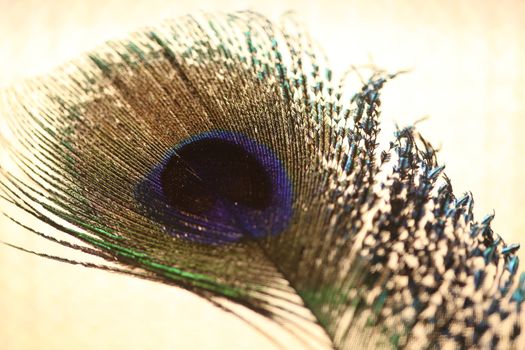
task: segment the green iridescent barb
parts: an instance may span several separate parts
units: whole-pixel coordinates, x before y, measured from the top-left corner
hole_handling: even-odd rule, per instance
[[[473,199],[470,193],[456,198],[431,145],[412,126],[398,130],[387,147],[378,145],[381,88],[393,75],[373,70],[359,91],[349,94],[345,75],[337,82],[316,48],[290,19],[276,25],[254,12],[182,18],[132,35],[126,40],[111,42],[65,66],[49,76],[23,83],[2,93],[0,113],[9,127],[0,142],[11,163],[1,164],[0,195],[7,204],[6,214],[31,232],[62,245],[107,260],[107,265],[72,261],[57,256],[53,259],[124,273],[185,288],[228,310],[225,299],[239,303],[286,327],[312,347],[322,346],[300,329],[303,322],[320,324],[334,348],[507,348],[519,347],[522,303],[525,296],[525,274],[516,280],[518,245],[507,245],[490,228],[493,215],[476,222],[472,213]],[[24,219],[29,213],[55,230],[31,227]],[[72,239],[62,241],[63,232]]]

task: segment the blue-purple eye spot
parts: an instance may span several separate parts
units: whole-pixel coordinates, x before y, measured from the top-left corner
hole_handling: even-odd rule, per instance
[[[242,134],[228,131],[216,130],[191,137],[183,141],[167,152],[160,163],[153,167],[136,188],[135,197],[144,213],[162,224],[170,234],[198,242],[215,244],[236,242],[242,239],[257,238],[278,234],[286,228],[292,216],[292,204],[293,196],[291,182],[282,163],[269,147],[253,140]]]

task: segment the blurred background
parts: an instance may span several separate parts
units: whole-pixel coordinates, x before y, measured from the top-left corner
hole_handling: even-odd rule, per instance
[[[452,0],[412,1],[271,1],[226,0],[214,1],[45,0],[0,0],[0,86],[6,86],[20,78],[38,75],[109,39],[125,36],[127,32],[163,19],[203,10],[212,11],[256,10],[274,19],[286,11],[293,10],[326,52],[336,72],[341,72],[351,64],[373,64],[391,71],[411,69],[410,73],[401,76],[387,85],[383,95],[383,131],[390,134],[395,124],[407,125],[423,117],[429,118],[417,127],[437,146],[441,147],[440,160],[444,162],[457,194],[472,190],[476,201],[476,214],[478,218],[495,210],[496,216],[493,227],[507,242],[525,243],[525,136],[525,1],[464,1]],[[0,349],[189,349],[272,349],[277,346],[240,320],[217,309],[207,302],[178,289],[136,279],[62,264],[23,253],[0,244]],[[57,248],[22,230],[4,218],[0,218],[0,240],[40,251],[57,252]],[[288,335],[277,335],[288,348],[296,348]],[[525,259],[525,247],[519,256]]]

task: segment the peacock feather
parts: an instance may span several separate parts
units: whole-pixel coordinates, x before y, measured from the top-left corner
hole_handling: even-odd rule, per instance
[[[0,195],[9,204],[5,214],[23,227],[48,240],[105,260],[106,264],[75,261],[38,252],[32,253],[66,262],[123,273],[185,288],[234,313],[227,301],[247,307],[286,327],[312,348],[323,346],[322,340],[301,328],[303,323],[320,324],[330,341],[329,346],[337,349],[404,348],[517,348],[520,340],[522,303],[525,297],[525,273],[518,278],[517,244],[508,245],[491,230],[492,214],[476,222],[472,213],[474,201],[470,193],[456,197],[432,146],[412,127],[398,128],[388,145],[378,143],[381,88],[396,75],[373,69],[357,92],[350,92],[347,82],[351,73],[335,78],[317,47],[291,18],[276,24],[253,12],[181,18],[131,35],[128,39],[111,42],[56,70],[52,75],[20,83],[0,94],[0,114],[6,126],[0,141],[6,157],[0,169]],[[29,214],[45,225],[32,225],[21,218]],[[54,228],[57,235],[49,234],[44,226]]]

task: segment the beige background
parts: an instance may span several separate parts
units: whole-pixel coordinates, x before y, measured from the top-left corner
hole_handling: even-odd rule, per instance
[[[111,0],[107,1],[25,0],[16,1],[0,0],[0,85],[6,85],[20,77],[39,74],[110,38],[122,36],[129,30],[158,20],[200,10],[231,10],[251,8],[275,18],[286,10],[295,10],[327,52],[337,70],[342,70],[349,64],[373,63],[391,70],[413,68],[412,72],[395,80],[385,90],[383,102],[384,131],[391,132],[394,122],[405,124],[427,115],[431,118],[419,126],[436,145],[442,145],[441,160],[445,162],[457,193],[470,190],[475,194],[477,216],[496,210],[495,230],[507,240],[525,244],[525,187],[522,179],[525,175],[525,5],[522,1],[336,1],[311,2],[301,1],[241,1],[197,2]],[[244,323],[186,292],[158,284],[48,261],[19,252],[2,245],[0,249],[0,349],[266,349],[275,348],[272,343]],[[2,218],[0,222],[0,240],[43,251],[63,252],[19,229]],[[281,332],[275,336],[290,348],[299,347],[295,341]],[[268,323],[258,320],[267,329]]]

